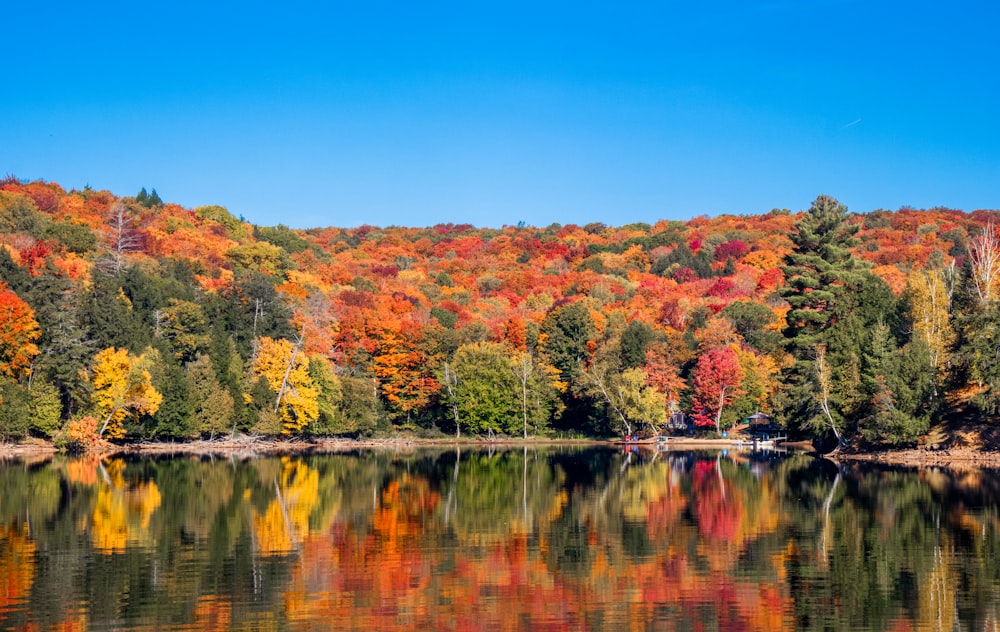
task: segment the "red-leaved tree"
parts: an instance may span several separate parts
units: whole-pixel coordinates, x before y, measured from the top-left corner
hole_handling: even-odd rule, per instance
[[[695,425],[706,427],[714,424],[717,432],[721,432],[721,420],[723,409],[743,393],[742,386],[744,374],[734,350],[728,347],[709,350],[700,357],[694,371],[692,383]]]

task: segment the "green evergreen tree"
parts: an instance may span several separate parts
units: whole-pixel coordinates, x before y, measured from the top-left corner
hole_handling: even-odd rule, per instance
[[[33,376],[30,386],[28,405],[30,413],[29,417],[31,421],[31,430],[45,437],[52,437],[59,429],[61,424],[62,410],[59,390],[43,378]]]
[[[58,389],[64,415],[72,415],[85,405],[88,399],[88,385],[81,372],[88,364],[96,351],[94,342],[86,329],[81,327],[79,304],[82,293],[67,280],[57,275],[52,269],[46,268],[37,276],[32,276],[14,262],[6,248],[0,248],[0,278],[33,309],[42,334],[37,343],[40,353],[35,359],[32,369],[33,376],[48,382]]]
[[[877,443],[896,444],[913,441],[929,427],[934,382],[926,344],[918,336],[901,350],[887,324],[880,323],[870,331],[868,352],[864,357],[862,380],[866,395],[864,406],[858,413],[861,434],[868,440]]]
[[[71,221],[51,222],[44,231],[44,238],[49,239],[54,239],[68,251],[78,254],[85,254],[97,248],[97,236],[88,226],[75,223]]]
[[[6,248],[0,248],[0,280],[7,284],[9,288],[29,304],[37,313],[38,307],[30,299],[27,295],[28,290],[34,285],[34,280],[27,271],[15,262]]]
[[[1000,410],[1000,301],[992,301],[985,305],[973,308],[962,316],[959,329],[960,333],[959,349],[956,355],[962,377],[976,385],[979,391],[971,402],[987,414],[997,414]]]
[[[126,348],[133,353],[138,353],[143,349],[150,345],[152,331],[142,325],[141,318],[133,308],[133,304],[124,292],[117,278],[104,274],[95,268],[92,274],[90,287],[85,291],[79,313],[81,325],[98,350],[110,347]]]
[[[168,439],[190,438],[194,433],[192,418],[192,405],[186,373],[184,367],[174,359],[169,350],[163,351],[151,347],[144,352],[150,360],[152,383],[154,387],[164,398],[154,416],[145,415],[140,418],[137,427],[132,430],[141,436],[151,436]]]
[[[234,416],[234,399],[228,390],[219,382],[211,359],[206,354],[198,354],[195,360],[187,366],[187,382],[191,411],[191,425],[195,433],[212,437],[232,431]]]
[[[762,353],[774,354],[782,350],[783,340],[780,333],[769,328],[776,320],[775,313],[764,304],[751,301],[737,301],[725,307],[719,314],[725,318],[731,323],[738,334],[754,349]]]
[[[640,320],[632,320],[622,332],[620,344],[621,365],[623,369],[635,368],[645,363],[646,350],[655,338],[655,332],[650,325]]]
[[[538,350],[543,360],[559,371],[559,380],[567,386],[562,395],[563,401],[562,412],[557,425],[567,428],[601,427],[604,422],[595,407],[593,399],[586,394],[581,378],[582,370],[590,355],[590,345],[595,341],[597,334],[588,306],[583,300],[558,306],[550,310],[541,323]]]
[[[831,431],[840,442],[844,442],[845,416],[845,403],[839,400],[843,380],[832,373],[839,365],[831,361],[843,352],[831,339],[830,330],[837,322],[838,309],[843,303],[850,287],[859,285],[868,273],[869,264],[854,257],[849,249],[856,244],[855,234],[860,226],[847,223],[847,209],[832,197],[819,196],[812,204],[808,212],[797,224],[797,231],[790,236],[795,249],[786,257],[783,269],[788,284],[780,293],[790,305],[785,332],[787,350],[795,357],[795,363],[787,375],[789,410],[785,413],[816,431]]]
[[[598,335],[587,306],[582,300],[573,303],[553,308],[542,321],[541,330],[545,337],[544,342],[540,344],[542,353],[548,358],[550,364],[560,371],[563,380],[569,383],[574,383],[579,372],[581,365],[589,355],[588,344]]]
[[[228,333],[234,340],[241,358],[245,361],[251,357],[254,342],[258,337],[266,336],[275,339],[292,339],[296,334],[290,323],[291,311],[278,294],[275,288],[275,280],[270,276],[257,272],[238,272],[230,289],[221,293],[221,301],[213,305],[220,312],[211,316],[223,319]]]
[[[79,310],[76,302],[81,299],[77,293],[67,291],[50,305],[51,317],[45,317],[39,347],[42,353],[36,358],[34,372],[36,379],[43,379],[52,384],[58,391],[64,416],[70,417],[84,408],[89,400],[90,386],[84,372],[98,349],[86,331],[80,324]]]
[[[31,418],[30,395],[27,389],[12,379],[0,375],[0,415],[0,439],[4,442],[20,439],[26,436],[31,426]]]

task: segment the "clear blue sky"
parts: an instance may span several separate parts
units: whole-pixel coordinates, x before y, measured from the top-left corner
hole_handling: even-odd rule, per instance
[[[218,203],[260,225],[320,226],[470,224],[626,223],[729,213],[763,213],[775,207],[802,210],[819,194],[832,194],[855,211],[942,206],[967,210],[1000,207],[1000,7],[989,1],[908,2],[844,1],[476,2],[136,2],[16,2],[4,7],[0,48],[0,173],[133,195],[143,186],[187,207]]]

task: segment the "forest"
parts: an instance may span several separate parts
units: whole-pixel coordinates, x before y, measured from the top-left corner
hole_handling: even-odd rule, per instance
[[[916,443],[937,421],[956,416],[994,420],[1000,407],[1000,245],[996,211],[906,208],[855,213],[830,196],[820,195],[804,210],[609,226],[604,224],[482,227],[459,225],[296,229],[256,225],[218,205],[189,209],[161,200],[155,189],[128,196],[7,176],[0,185],[0,440],[47,437],[63,448],[84,448],[98,441],[185,440],[243,433],[266,436],[505,436],[510,437],[652,435],[670,431],[671,412],[684,412],[699,432],[719,433],[762,411],[791,432],[877,446]]]

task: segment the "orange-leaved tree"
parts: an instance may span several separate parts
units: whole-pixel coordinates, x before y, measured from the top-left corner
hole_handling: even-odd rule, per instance
[[[16,378],[30,369],[32,360],[40,351],[34,343],[40,336],[40,328],[34,317],[34,310],[4,284],[0,281],[0,375]]]
[[[373,371],[379,383],[382,392],[390,406],[399,415],[405,415],[408,424],[412,411],[418,411],[428,405],[433,395],[440,390],[440,385],[427,369],[430,358],[418,347],[419,333],[415,326],[405,322],[399,327],[384,326],[377,339],[373,362]]]

